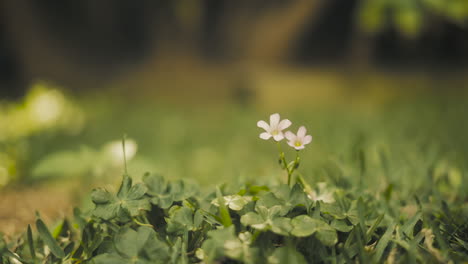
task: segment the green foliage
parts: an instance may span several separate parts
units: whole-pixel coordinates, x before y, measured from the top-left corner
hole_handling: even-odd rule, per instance
[[[37,219],[36,224],[37,230],[39,234],[40,237],[44,243],[44,244],[48,246],[52,254],[56,256],[58,258],[64,258],[65,254],[63,250],[54,239],[44,223],[41,219]],[[28,243],[32,244],[31,242]]]
[[[0,236],[0,250],[3,263],[14,263],[15,259],[25,263],[92,263],[96,264],[121,263],[314,263],[382,262],[388,258],[403,262],[464,261],[468,260],[466,223],[452,214],[468,215],[466,208],[464,212],[452,211],[440,200],[440,207],[435,207],[434,201],[419,202],[419,206],[411,216],[389,214],[388,201],[384,196],[380,199],[375,199],[368,194],[339,189],[334,192],[335,202],[312,201],[301,184],[244,188],[231,194],[220,188],[202,196],[196,187],[180,180],[168,181],[161,176],[146,174],[143,183],[133,184],[130,176],[124,175],[120,188],[115,194],[102,189],[95,189],[91,195],[96,208],[85,214],[75,211],[75,226],[65,219],[52,233],[39,217],[36,222],[38,235],[34,235],[29,227],[23,238],[8,245]],[[181,186],[190,186],[190,191],[180,192],[187,188]]]
[[[317,125],[311,132],[316,140],[301,155],[300,177],[294,177],[292,187],[284,184],[286,177],[278,173],[278,164],[272,164],[274,147],[253,137],[255,120],[249,112],[222,113],[223,120],[231,120],[224,126],[212,125],[214,117],[207,114],[157,110],[143,106],[131,113],[129,106],[122,110],[122,124],[143,146],[135,159],[130,161],[128,169],[136,181],[142,175],[142,183],[134,184],[132,178],[125,176],[117,193],[99,188],[90,194],[96,208],[88,212],[75,211],[73,220],[65,220],[49,231],[40,219],[35,231],[28,228],[22,236],[14,239],[0,237],[1,263],[148,263],[284,263],[285,258],[291,263],[379,263],[392,261],[399,263],[462,263],[468,260],[467,191],[468,126],[459,119],[467,111],[466,102],[451,101],[446,103],[394,105],[366,112],[346,111],[322,111],[291,115],[296,120],[308,120]],[[32,150],[42,145],[64,145],[59,152],[38,156],[34,178],[48,174],[86,176],[92,178],[102,172],[112,175],[123,168],[121,162],[116,165],[106,159],[105,148],[76,148],[77,152],[63,151],[72,148],[69,143],[41,136],[31,142]],[[116,131],[115,122],[93,109],[94,121],[78,141],[94,146],[109,140],[108,131]],[[196,179],[202,188],[186,180],[173,180],[154,174],[135,174],[139,154],[150,156],[156,172]],[[145,122],[145,130],[138,124],[152,112],[157,122]],[[119,110],[103,104],[113,115]],[[258,155],[248,155],[255,150]]]
[[[45,158],[39,161],[32,171],[32,176],[36,178],[41,178],[43,177],[60,175],[63,176],[70,176],[83,175],[89,172],[95,163],[98,153],[88,148],[83,147],[78,151],[66,151],[54,153],[45,157]]]
[[[32,85],[28,93],[21,102],[10,102],[3,100],[0,101],[0,188],[16,180],[22,180],[30,172],[29,161],[35,149],[41,149],[41,143],[31,148],[30,143],[37,137],[44,138],[43,135],[53,135],[55,136],[74,135],[82,130],[85,122],[85,116],[82,110],[78,107],[56,87],[50,84],[42,82],[37,82]],[[53,157],[49,162],[58,165],[58,170],[63,169],[71,163],[70,156],[64,156],[60,161],[60,165],[57,161],[57,157]],[[45,168],[43,166],[38,172]]]
[[[442,18],[453,23],[459,24],[461,26],[465,26],[468,18],[468,2],[463,0],[363,0],[360,5],[359,14],[359,24],[364,31],[371,32],[379,32],[389,26],[392,26],[405,36],[410,37],[416,37],[423,31],[429,29],[434,20]]]
[[[94,189],[91,195],[92,201],[97,205],[93,212],[94,216],[99,217],[106,220],[110,220],[116,218],[120,221],[124,221],[140,214],[140,211],[150,211],[150,201],[144,197],[147,190],[147,186],[141,183],[132,186],[132,181],[130,177],[124,176],[122,184],[116,196],[102,189]]]

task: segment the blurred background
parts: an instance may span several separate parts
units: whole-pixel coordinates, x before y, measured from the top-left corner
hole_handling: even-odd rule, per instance
[[[147,170],[173,178],[189,178],[206,187],[221,183],[255,179],[259,183],[279,180],[284,177],[277,165],[276,145],[258,139],[257,121],[277,112],[293,122],[293,130],[304,124],[315,139],[303,152],[301,170],[311,183],[322,181],[345,188],[353,186],[357,179],[378,192],[394,185],[404,197],[418,191],[431,192],[434,185],[448,195],[454,190],[466,191],[468,147],[466,114],[468,109],[468,0],[243,0],[127,1],[123,0],[41,1],[0,0],[0,221],[1,231],[13,233],[34,219],[34,209],[52,218],[62,215],[73,205],[88,206],[81,198],[95,186],[115,187],[124,168],[120,139],[126,134],[130,173],[137,179]]]

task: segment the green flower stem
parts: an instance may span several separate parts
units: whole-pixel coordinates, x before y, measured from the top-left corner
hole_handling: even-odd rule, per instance
[[[151,224],[148,218],[148,213],[147,211],[143,211],[143,212],[140,217],[141,220],[139,221],[144,223],[146,224],[150,224],[151,226]],[[153,226],[152,224],[153,228],[156,228]]]
[[[147,227],[154,228],[153,225],[149,224],[146,224],[139,221],[135,218],[133,218],[133,221],[137,224],[141,226],[145,226]]]
[[[253,234],[251,239],[251,243],[253,244],[261,233],[261,232],[260,230],[256,230]]]
[[[109,228],[113,230],[111,231],[117,232],[120,228],[120,226],[108,220],[104,220],[103,218],[103,222],[107,224]]]
[[[298,151],[297,149],[296,153],[296,157],[294,161],[291,166],[291,168],[289,168],[289,175],[292,176],[292,175],[294,172],[298,167],[300,163],[299,149]],[[288,185],[290,185],[290,179],[291,177],[288,177]]]
[[[283,151],[279,142],[276,142],[278,147],[279,155],[279,160],[280,158],[282,168],[285,169],[288,175],[288,185],[290,185],[290,181],[291,175],[290,168],[289,170],[288,164],[285,158],[285,155]]]
[[[186,199],[184,200],[191,209],[196,210],[197,206],[191,201],[189,200],[191,199]]]
[[[296,157],[294,161],[289,164],[287,162],[285,158],[285,155],[283,151],[279,142],[277,142],[278,149],[279,153],[279,157],[280,163],[282,168],[285,169],[288,175],[288,179],[287,183],[290,187],[291,183],[291,179],[294,172],[298,167],[300,163],[300,161],[299,150],[296,151]]]
[[[203,236],[202,229],[201,231],[193,232],[192,245],[191,243],[190,248],[194,248],[193,252],[194,255],[195,253],[196,248],[201,247],[202,241],[204,237]],[[193,253],[190,252],[186,253],[189,255]]]
[[[279,142],[276,142],[278,147],[279,154],[279,158],[280,164],[282,168],[288,170],[287,167],[287,163],[285,159],[285,155],[283,151],[282,150],[281,146]]]
[[[298,176],[297,177],[299,184],[303,187],[304,191],[308,194],[312,192],[313,190],[311,186],[306,182],[302,174],[298,172]]]

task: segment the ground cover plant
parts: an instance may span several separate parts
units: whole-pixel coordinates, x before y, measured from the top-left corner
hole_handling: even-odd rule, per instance
[[[221,185],[209,190],[197,187],[192,181],[168,179],[160,175],[146,173],[136,184],[125,167],[120,187],[115,193],[98,187],[90,195],[95,207],[88,212],[75,209],[74,219],[66,219],[49,231],[38,213],[34,233],[30,227],[16,240],[2,241],[0,248],[3,263],[254,263],[347,263],[351,262],[368,263],[440,263],[467,261],[468,211],[466,200],[465,168],[446,161],[431,162],[426,177],[430,184],[419,184],[412,179],[414,186],[403,186],[389,175],[384,189],[372,190],[368,174],[376,171],[369,163],[369,152],[362,144],[363,139],[358,139],[354,150],[355,166],[344,168],[328,162],[323,168],[331,179],[327,182],[320,182],[300,173],[305,160],[301,153],[313,145],[305,127],[301,126],[296,134],[285,130],[292,124],[289,120],[283,120],[276,114],[270,117],[270,123],[260,121],[256,124],[263,129],[259,137],[277,144],[279,169],[285,171],[281,178],[266,184],[259,184],[252,180]],[[384,150],[378,152],[381,170],[389,174],[396,174]],[[271,146],[270,151],[277,147]]]

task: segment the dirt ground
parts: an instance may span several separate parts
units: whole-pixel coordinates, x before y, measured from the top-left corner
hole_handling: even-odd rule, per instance
[[[34,225],[36,217],[36,211],[39,212],[44,221],[49,225],[55,221],[67,215],[71,215],[73,206],[76,201],[73,197],[72,186],[65,187],[57,185],[32,186],[0,190],[0,231],[10,238],[15,235],[25,232],[28,224]]]

